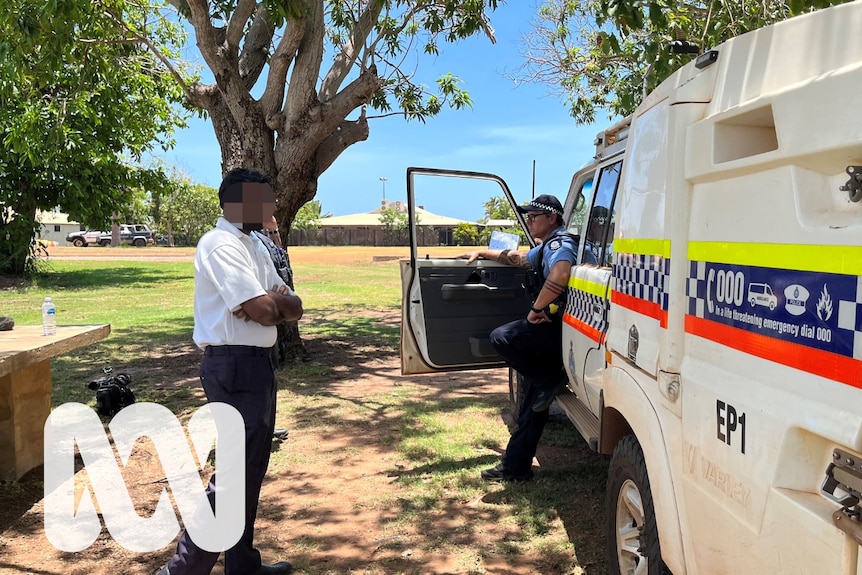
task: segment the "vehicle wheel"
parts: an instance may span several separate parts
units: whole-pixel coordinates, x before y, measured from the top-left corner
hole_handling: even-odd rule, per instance
[[[107,247],[111,245],[111,241],[109,240],[100,240],[99,243],[99,245],[103,247]]]
[[[610,575],[665,575],[669,572],[662,561],[652,497],[642,448],[634,437],[630,435],[623,438],[615,449],[610,464],[606,489],[607,532],[606,537],[608,566]]]
[[[77,237],[72,242],[73,246],[78,247],[86,247],[87,243],[85,242],[83,238]]]
[[[776,306],[776,303],[772,301],[770,301],[769,306],[770,311],[774,310]]]
[[[510,434],[515,432],[517,425],[517,421],[525,400],[525,394],[523,380],[523,376],[515,370],[510,368],[509,371],[509,392],[510,406],[512,414],[512,422],[509,426]]]
[[[751,307],[754,307],[756,303],[755,298],[754,300],[753,298],[749,300]]]
[[[146,245],[146,240],[142,238],[135,238],[133,241],[133,245],[137,247],[145,247]]]

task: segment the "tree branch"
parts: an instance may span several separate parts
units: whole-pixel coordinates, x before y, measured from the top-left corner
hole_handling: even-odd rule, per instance
[[[369,135],[369,128],[364,109],[359,119],[352,121],[344,120],[337,129],[332,132],[322,143],[319,147],[315,157],[316,166],[319,174],[324,173],[348,147],[358,142],[367,140]]]
[[[368,70],[364,71],[353,81],[326,103],[311,111],[313,124],[305,126],[307,135],[312,143],[319,144],[324,141],[329,134],[337,130],[352,111],[367,104],[376,91],[380,88],[381,81],[377,75],[376,67],[372,65]]]
[[[224,100],[238,125],[244,125],[247,114],[251,111],[252,98],[243,83],[239,73],[237,55],[228,51],[223,40],[219,38],[219,30],[213,27],[210,19],[207,0],[188,0],[189,12],[189,19],[195,30],[197,45],[206,62],[214,76],[219,89],[224,95]],[[225,30],[220,30],[223,35]]]
[[[153,42],[145,36],[138,33],[125,24],[125,22],[111,11],[105,11],[114,22],[128,33],[132,35],[137,42],[144,45],[166,68],[171,75],[172,75],[188,98],[190,102],[195,103],[193,99],[194,94],[191,88],[173,64]],[[129,42],[125,38],[123,42]]]
[[[168,4],[172,5],[178,12],[180,14],[187,17],[190,11],[189,6],[187,0],[166,0]]]
[[[238,48],[244,32],[245,24],[255,11],[256,5],[256,0],[239,0],[227,26],[226,38],[227,50],[232,54],[238,54]]]
[[[259,5],[255,14],[255,18],[243,44],[243,48],[239,58],[239,72],[244,81],[246,89],[250,91],[257,81],[266,63],[275,29],[269,19],[264,7]]]
[[[340,87],[358,57],[365,42],[373,30],[379,19],[383,6],[383,2],[377,3],[372,2],[367,4],[356,25],[351,36],[350,41],[345,44],[335,59],[321,85],[320,99],[326,101],[333,97]]]
[[[213,108],[214,98],[216,97],[218,90],[217,86],[212,84],[204,84],[197,82],[190,86],[186,94],[190,103],[199,108],[205,110],[209,111]]]
[[[270,59],[265,91],[261,99],[262,111],[269,127],[277,132],[283,128],[284,116],[282,110],[286,86],[287,74],[296,53],[302,41],[306,27],[306,22],[305,18],[289,22],[284,34]]]
[[[286,126],[289,130],[290,124],[306,113],[309,108],[316,107],[319,101],[316,92],[315,85],[318,79],[323,55],[323,42],[325,26],[323,4],[323,0],[313,0],[308,3],[313,5],[305,22],[304,32],[297,51],[290,82],[290,89],[287,94],[284,109]]]
[[[212,25],[209,17],[207,0],[188,0],[189,20],[195,31],[196,44],[206,62],[218,81],[220,74],[229,73],[229,68],[223,57],[219,52],[219,45],[217,41],[215,29]]]

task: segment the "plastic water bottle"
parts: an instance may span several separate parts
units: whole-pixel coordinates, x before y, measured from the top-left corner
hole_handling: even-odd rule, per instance
[[[42,314],[43,336],[53,336],[57,334],[56,313],[56,309],[51,297],[46,297],[42,306]]]

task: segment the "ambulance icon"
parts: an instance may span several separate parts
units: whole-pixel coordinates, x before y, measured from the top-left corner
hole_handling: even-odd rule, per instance
[[[763,283],[750,283],[748,290],[748,301],[752,307],[758,305],[766,307],[773,311],[777,305],[777,298],[769,284]]]

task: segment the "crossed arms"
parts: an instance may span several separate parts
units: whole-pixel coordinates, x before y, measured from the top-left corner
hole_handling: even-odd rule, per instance
[[[239,309],[233,312],[235,316],[246,321],[254,321],[265,326],[272,326],[285,322],[298,320],[303,316],[303,310],[301,298],[284,285],[274,285],[271,290],[267,290],[266,294],[253,298],[242,303]]]

